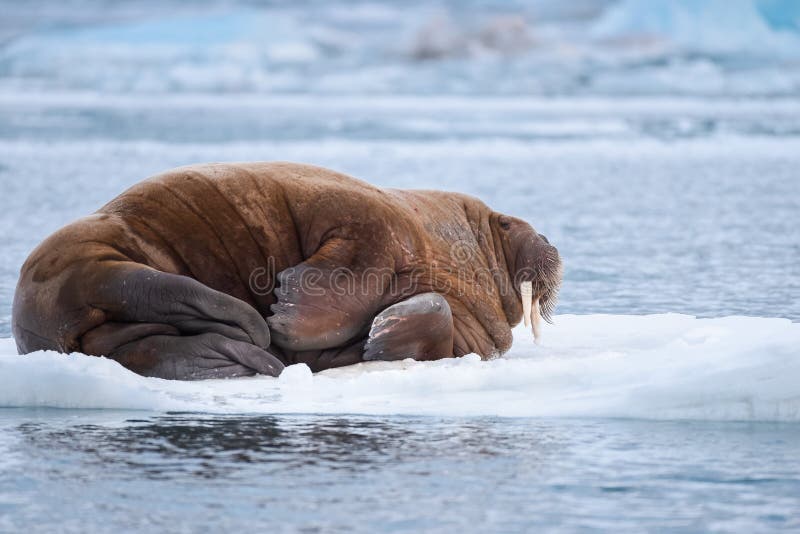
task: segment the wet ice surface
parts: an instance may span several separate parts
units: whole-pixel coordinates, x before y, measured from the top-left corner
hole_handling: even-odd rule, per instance
[[[79,2],[0,2],[0,387],[0,506],[0,531],[209,530],[270,526],[272,530],[470,530],[593,529],[761,530],[800,527],[798,470],[800,269],[800,85],[796,3],[789,1],[708,1],[690,18],[680,2],[545,2],[516,3],[406,2],[402,7],[365,2],[272,5]],[[133,183],[162,170],[194,162],[273,159],[307,161],[346,172],[381,186],[450,189],[476,194],[497,210],[524,217],[560,248],[566,267],[556,325],[545,329],[545,344],[537,348],[521,328],[507,357],[484,363],[472,356],[444,362],[371,364],[314,375],[296,365],[282,377],[176,384],[138,377],[105,359],[47,354],[17,357],[10,336],[10,308],[19,265],[38,242],[65,223],[91,212]]]
[[[734,317],[705,320],[683,315],[622,316],[621,315],[557,315],[555,325],[544,328],[544,343],[534,346],[531,333],[523,325],[514,330],[514,347],[502,358],[484,362],[476,355],[433,362],[369,362],[313,375],[305,365],[288,366],[278,380],[268,377],[179,383],[135,375],[111,360],[79,355],[66,356],[50,352],[18,357],[10,340],[0,341],[0,407],[41,407],[235,413],[313,413],[390,415],[394,414],[529,417],[625,417],[629,418],[776,421],[800,423],[800,398],[797,387],[800,376],[800,325],[785,319]]]

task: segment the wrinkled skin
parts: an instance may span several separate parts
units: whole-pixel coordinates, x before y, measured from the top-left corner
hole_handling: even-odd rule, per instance
[[[320,167],[288,163],[248,163],[187,166],[153,177],[129,189],[94,214],[66,226],[44,241],[23,265],[13,307],[13,330],[20,354],[42,349],[109,356],[139,374],[179,380],[264,374],[277,376],[285,365],[304,361],[315,371],[369,360],[434,359],[477,353],[486,358],[506,351],[512,343],[511,328],[521,320],[519,282],[532,281],[546,315],[552,308],[562,272],[557,250],[524,221],[494,212],[477,199],[456,193],[382,189]]]

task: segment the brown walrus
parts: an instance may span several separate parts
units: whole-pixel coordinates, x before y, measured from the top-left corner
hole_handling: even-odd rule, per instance
[[[511,328],[526,314],[537,328],[539,318],[550,314],[562,273],[558,251],[524,221],[494,212],[479,200],[462,194],[433,191],[382,189],[324,168],[292,163],[239,163],[184,166],[137,184],[94,213],[59,230],[35,249],[23,266],[14,299],[12,328],[20,354],[42,349],[107,356],[139,374],[175,379],[191,379],[280,373],[285,365],[304,361],[315,371],[369,360],[432,359],[475,353],[487,358],[511,347]]]

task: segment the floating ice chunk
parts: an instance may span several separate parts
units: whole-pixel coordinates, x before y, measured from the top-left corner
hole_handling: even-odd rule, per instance
[[[309,367],[305,364],[295,364],[285,368],[279,378],[279,382],[283,387],[304,386],[311,384],[313,380],[313,375]]]
[[[432,362],[369,362],[313,375],[305,365],[289,366],[279,379],[265,377],[197,382],[174,382],[137,376],[111,360],[80,355],[66,356],[46,351],[18,357],[12,339],[0,339],[0,407],[50,406],[54,407],[200,411],[228,413],[331,413],[530,416],[537,417],[557,416],[800,421],[800,324],[783,319],[743,317],[700,319],[685,315],[666,314],[643,316],[603,315],[561,315],[547,329],[546,344],[535,348],[528,329],[521,327],[515,331],[515,344],[505,357],[483,362],[475,355]]]

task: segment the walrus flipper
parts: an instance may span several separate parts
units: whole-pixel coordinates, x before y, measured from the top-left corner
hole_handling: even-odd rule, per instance
[[[218,334],[211,333],[193,336],[153,335],[122,345],[106,355],[129,369],[144,376],[178,380],[193,380],[219,378],[228,378],[261,374],[278,377],[284,367],[280,360],[265,350],[248,343],[230,339]]]
[[[271,306],[272,315],[267,320],[273,340],[278,346],[294,351],[324,350],[344,346],[366,335],[371,321],[380,310],[385,290],[392,282],[394,272],[391,258],[364,248],[355,240],[331,239],[314,255],[304,262],[278,273],[277,277],[278,285],[274,292],[277,302]]]
[[[453,320],[449,304],[444,297],[436,293],[425,293],[416,295],[389,307],[375,317],[364,350],[363,361],[375,360],[392,361],[410,358],[417,360],[434,360],[453,356]]]
[[[106,321],[82,334],[80,349],[87,354],[109,357],[118,361],[128,368],[142,375],[171,379],[190,379],[221,378],[252,375],[258,373],[277,376],[283,368],[283,362],[266,350],[270,343],[268,328],[264,319],[252,306],[234,297],[214,290],[191,278],[163,272],[129,263],[107,265],[91,284],[82,284],[83,291],[91,291],[87,299],[93,308],[101,311]]]
[[[270,345],[270,334],[265,320],[253,307],[241,300],[213,289],[192,278],[164,272],[130,263],[108,266],[91,287],[91,294],[86,297],[92,307],[104,311],[108,321],[127,323],[150,323],[171,325],[183,335],[212,333],[265,348]]]

